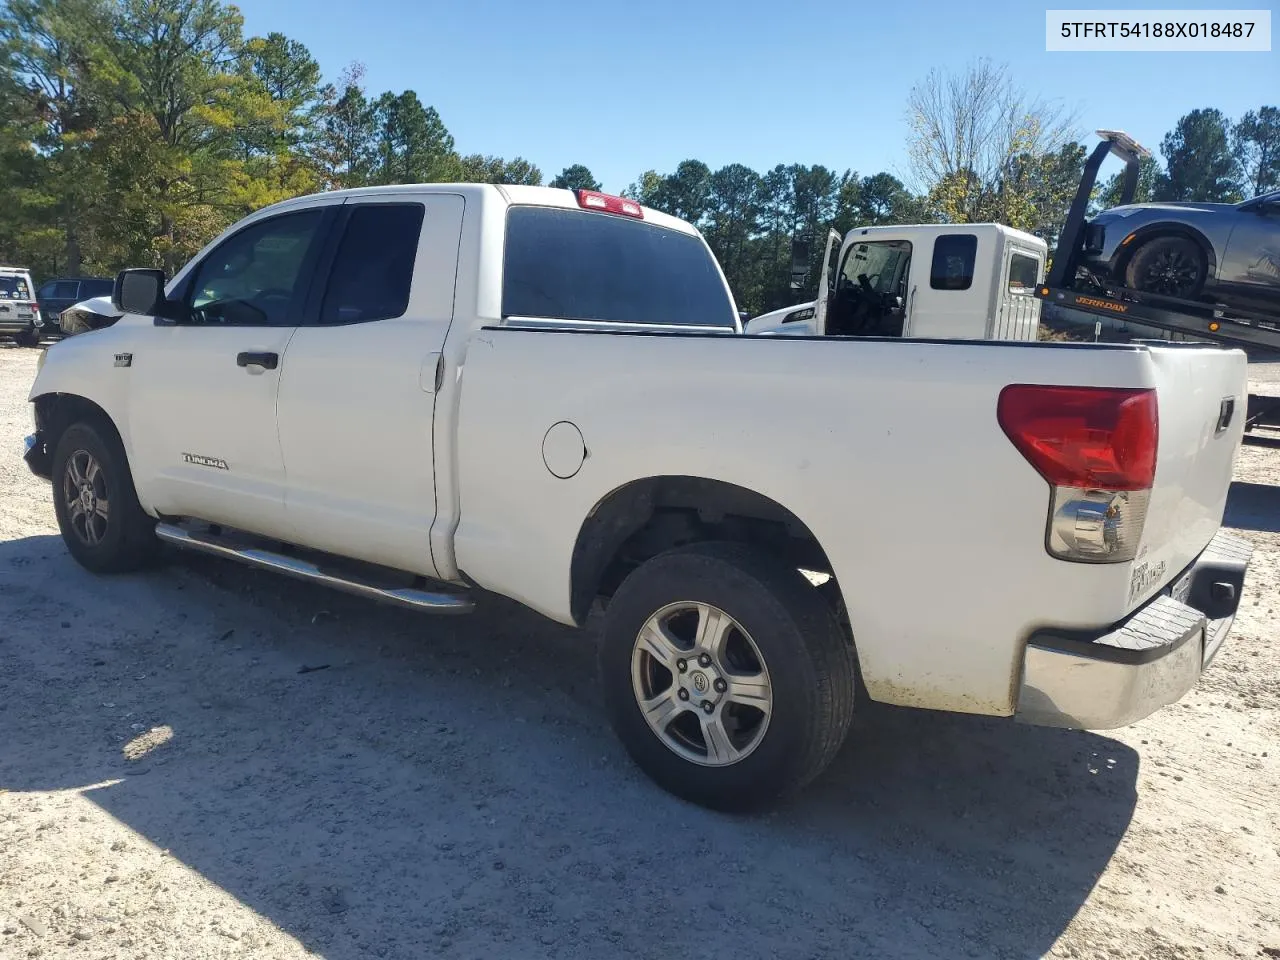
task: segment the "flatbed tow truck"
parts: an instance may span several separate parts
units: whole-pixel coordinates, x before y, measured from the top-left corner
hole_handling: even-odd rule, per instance
[[[1112,154],[1125,164],[1120,205],[1132,203],[1137,186],[1140,160],[1150,153],[1122,131],[1098,130],[1101,140],[1087,161],[1045,281],[1034,293],[1043,302],[1082,313],[1128,321],[1203,341],[1217,342],[1240,348],[1280,352],[1280,318],[1204,301],[1188,300],[1143,292],[1111,283],[1101,284],[1079,266],[1088,244],[1088,207],[1101,165]],[[1280,429],[1280,396],[1249,394],[1244,443],[1256,439],[1255,428]]]

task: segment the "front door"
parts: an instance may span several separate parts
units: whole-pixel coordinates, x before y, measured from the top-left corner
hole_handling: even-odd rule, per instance
[[[318,206],[256,220],[225,239],[193,267],[169,295],[184,304],[180,320],[156,319],[154,328],[137,338],[133,353],[116,361],[130,366],[138,401],[130,408],[129,423],[136,482],[145,489],[144,499],[160,512],[221,523],[272,536],[280,536],[284,522],[283,465],[276,425],[276,400],[281,361],[303,310],[311,273],[331,207]]]
[[[826,334],[826,325],[836,287],[835,282],[837,274],[837,262],[842,243],[841,235],[834,230],[829,230],[821,265],[813,325],[815,334],[821,336]]]
[[[453,314],[454,288],[464,205],[461,195],[408,193],[356,199],[344,205],[338,227],[340,239],[322,264],[305,321],[290,341],[284,361],[278,401],[278,424],[287,478],[286,507],[290,542],[432,577],[437,572],[430,553],[430,529],[436,515],[433,427],[437,385],[449,375],[440,357]]]

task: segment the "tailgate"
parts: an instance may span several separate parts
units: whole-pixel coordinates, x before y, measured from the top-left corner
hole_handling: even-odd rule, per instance
[[[1231,482],[1235,455],[1241,440],[1247,404],[1247,358],[1242,351],[1195,344],[1150,345],[1158,400],[1159,432],[1156,471],[1139,553],[1133,564],[1129,600],[1134,605],[1157,593],[1198,556],[1220,527]]]

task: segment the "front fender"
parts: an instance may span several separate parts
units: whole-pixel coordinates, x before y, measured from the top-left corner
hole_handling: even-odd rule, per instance
[[[127,451],[131,449],[128,433],[129,379],[123,375],[132,361],[131,331],[116,326],[80,334],[53,344],[44,353],[27,399],[41,409],[53,406],[55,398],[70,397],[79,398],[100,409],[111,421],[120,435]],[[48,442],[50,455],[57,436],[43,436],[42,441]],[[47,431],[52,425],[37,422],[39,428]]]

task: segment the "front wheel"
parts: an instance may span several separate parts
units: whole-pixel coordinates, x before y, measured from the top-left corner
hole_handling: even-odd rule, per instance
[[[146,565],[158,553],[159,543],[154,533],[155,521],[144,512],[138,501],[124,448],[116,434],[97,423],[79,422],[67,428],[56,444],[51,469],[55,512],[63,539],[69,551],[82,566],[97,573],[117,573],[131,571]]]
[[[1199,245],[1191,239],[1180,236],[1162,236],[1146,242],[1133,254],[1124,271],[1126,286],[1139,291],[1183,299],[1193,299],[1201,293],[1207,274],[1206,259]]]
[[[679,548],[645,562],[625,580],[607,608],[599,657],[601,679],[613,728],[640,769],[665,789],[690,801],[716,809],[740,810],[763,805],[800,789],[826,768],[842,744],[852,718],[855,676],[853,648],[816,590],[798,573],[765,554],[737,544],[713,543]]]

